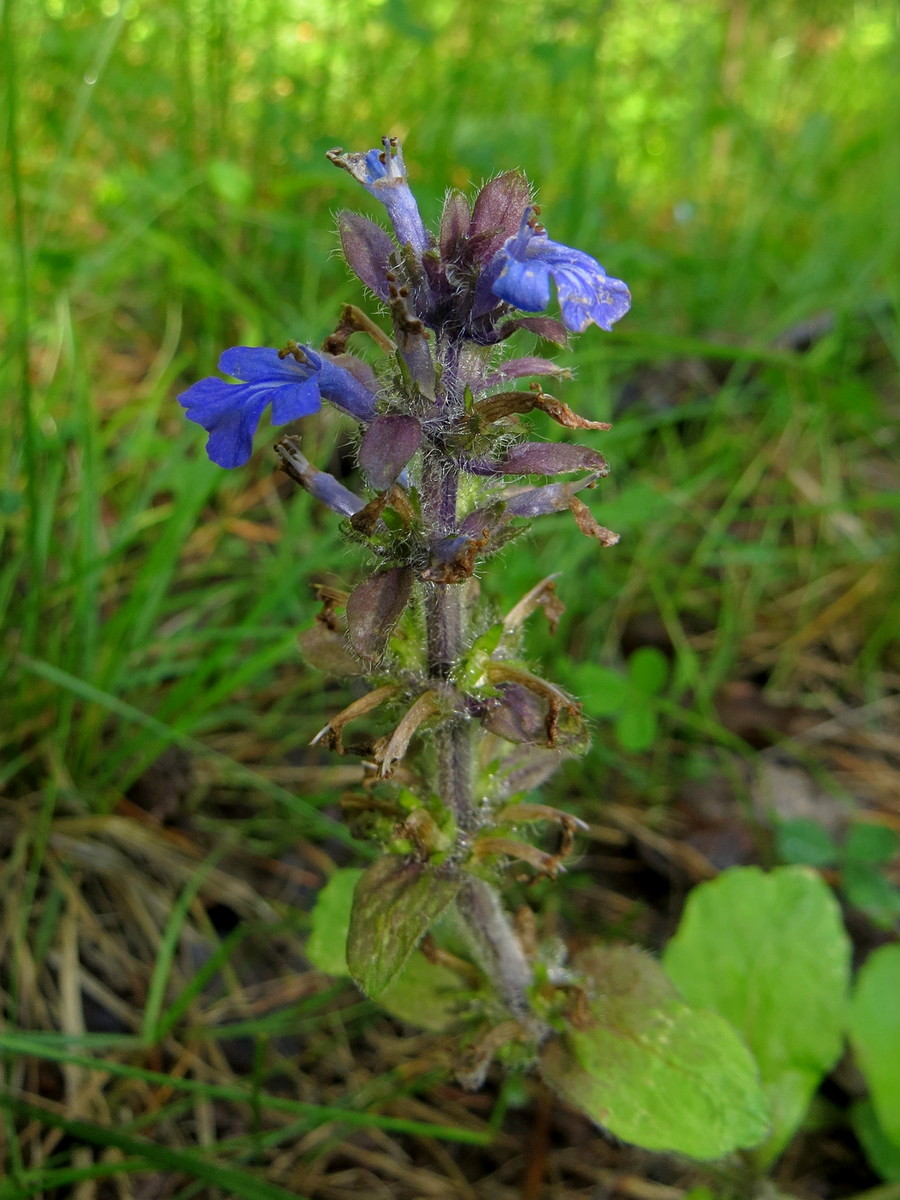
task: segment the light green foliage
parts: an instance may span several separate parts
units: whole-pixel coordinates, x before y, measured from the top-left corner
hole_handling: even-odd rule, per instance
[[[669,672],[669,665],[664,655],[654,646],[642,646],[629,657],[625,675],[596,664],[584,663],[569,667],[567,672],[569,685],[582,701],[588,714],[595,717],[613,717],[616,736],[623,749],[632,752],[644,751],[652,745],[656,737],[658,724],[656,697],[664,688]]]
[[[427,1030],[441,1032],[451,1027],[466,996],[463,980],[454,971],[439,963],[432,963],[420,952],[414,951],[391,981],[378,996],[378,1004],[392,1015]],[[354,892],[364,871],[346,868],[337,871],[320,892],[312,916],[312,931],[306,945],[306,955],[313,965],[326,973],[339,976],[350,976],[346,952]]]
[[[869,958],[860,971],[851,1003],[850,1018],[850,1034],[855,1053],[869,1086],[873,1108],[887,1140],[894,1144],[900,1156],[900,945],[894,944],[879,948]]]
[[[377,999],[400,971],[424,935],[453,899],[460,886],[459,876],[445,870],[410,861],[399,855],[385,855],[367,869],[355,887],[347,944],[347,963],[352,978],[367,995]]]
[[[851,948],[836,901],[820,876],[805,867],[784,867],[767,874],[757,868],[734,869],[695,889],[689,897],[681,924],[664,955],[665,968],[691,1004],[721,1013],[740,1032],[755,1055],[772,1107],[773,1128],[764,1155],[775,1156],[798,1127],[818,1082],[841,1054],[846,1017]]]
[[[585,977],[588,1013],[577,1011],[565,1036],[548,1044],[541,1057],[542,1072],[565,1097],[622,1139],[650,1149],[674,1151],[700,1159],[718,1159],[737,1149],[757,1145],[768,1133],[768,1105],[759,1084],[757,1066],[730,1024],[715,1013],[694,1010],[686,1004],[659,965],[636,947],[595,948],[579,956],[573,966]]]

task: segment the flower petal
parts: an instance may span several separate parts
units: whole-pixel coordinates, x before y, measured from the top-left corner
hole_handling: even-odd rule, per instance
[[[395,234],[401,246],[409,244],[419,256],[428,248],[430,241],[421,219],[416,202],[409,187],[399,138],[385,136],[382,140],[383,150],[373,149],[366,152],[345,153],[340,147],[327,152],[326,157],[335,165],[347,170],[366,190],[383,204],[394,228]]]
[[[493,285],[493,294],[522,311],[536,313],[545,310],[550,301],[550,275],[547,266],[542,263],[521,262],[510,259]]]
[[[264,410],[270,398],[271,386],[257,384],[231,385],[217,378],[208,378],[198,382],[178,397],[188,419],[200,425],[209,433],[207,452],[210,459],[218,465],[229,469],[246,464],[252,452],[252,438]]]
[[[279,386],[271,390],[271,420],[273,425],[279,426],[318,411],[321,406],[320,394],[316,379],[313,377],[307,380]]]
[[[281,352],[273,347],[253,347],[237,346],[224,351],[220,357],[218,367],[224,373],[247,383],[262,381],[273,381],[295,382],[306,377],[310,374],[290,356],[282,357]]]
[[[187,418],[207,430],[209,436],[206,449],[211,461],[228,469],[243,465],[251,457],[253,436],[267,405],[272,404],[272,423],[280,425],[318,411],[321,401],[315,370],[291,358],[280,359],[278,351],[272,348],[233,347],[222,354],[219,365],[223,372],[249,381],[233,385],[215,377],[201,380],[179,396]]]
[[[582,332],[592,322],[609,332],[613,323],[624,315],[630,307],[630,294],[624,282],[609,276],[595,259],[583,252],[552,241],[536,220],[534,208],[527,208],[517,236],[508,239],[490,265],[489,270],[501,269],[491,283],[492,294],[526,312],[540,312],[549,304],[551,277],[556,285],[564,324],[573,332]]]

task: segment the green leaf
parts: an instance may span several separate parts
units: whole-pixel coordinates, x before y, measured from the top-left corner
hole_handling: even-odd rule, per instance
[[[850,1117],[853,1130],[864,1151],[869,1162],[875,1170],[886,1182],[900,1182],[900,1143],[891,1140],[886,1134],[870,1101],[864,1100],[858,1102],[852,1107]]]
[[[592,663],[580,663],[568,672],[569,677],[568,682],[571,689],[577,697],[583,701],[586,711],[594,717],[611,715],[619,711],[627,701],[630,689],[625,678],[616,672]]]
[[[831,865],[837,861],[839,852],[836,844],[824,827],[816,821],[806,817],[780,823],[776,830],[776,846],[779,857],[786,863],[822,867]]]
[[[444,1032],[456,1025],[465,1000],[472,995],[465,987],[463,980],[454,971],[439,963],[432,963],[421,951],[416,951],[410,957],[402,969],[378,997],[378,1004],[393,1016],[426,1030],[437,1033]]]
[[[900,1146],[900,1001],[900,944],[890,944],[874,951],[860,970],[851,1004],[850,1019],[850,1037],[857,1059],[868,1084],[874,1109],[888,1139]]]
[[[575,960],[574,968],[587,976],[589,1015],[580,1014],[562,1039],[553,1039],[541,1054],[541,1068],[548,1081],[565,1096],[620,1138],[652,1150],[674,1151],[700,1159],[714,1159],[761,1142],[768,1132],[767,1106],[753,1058],[728,1023],[716,1013],[697,1011],[686,1005],[660,966],[638,948],[624,946],[592,949]]]
[[[734,869],[696,888],[689,897],[681,923],[664,956],[665,968],[691,1004],[712,1009],[727,1018],[743,1036],[755,1054],[772,1107],[773,1131],[762,1157],[769,1159],[779,1153],[800,1124],[817,1085],[841,1054],[846,1015],[851,949],[837,902],[820,876],[806,867],[782,867],[768,874],[755,867]]]
[[[865,912],[874,923],[886,929],[892,928],[900,917],[900,891],[885,876],[877,864],[866,862],[847,862],[841,872],[841,883],[847,899],[851,904]]]
[[[657,722],[656,711],[651,703],[637,692],[631,701],[621,712],[615,722],[616,735],[623,749],[633,752],[640,752],[649,748],[655,740],[657,731]]]
[[[443,1032],[455,1025],[460,1007],[467,993],[462,978],[444,965],[431,963],[421,952],[415,950],[398,973],[378,996],[378,1004],[393,1016],[433,1032]],[[312,916],[312,931],[306,945],[306,957],[318,969],[335,976],[348,976],[347,947],[355,888],[365,872],[359,869],[346,868],[337,871],[320,892]]]
[[[347,963],[353,980],[370,997],[377,999],[402,968],[425,933],[455,897],[460,885],[460,878],[446,867],[437,868],[396,855],[386,855],[367,869],[357,885],[353,901],[347,947]]]
[[[844,849],[843,857],[847,862],[876,864],[889,862],[898,848],[898,836],[893,830],[882,825],[864,822],[857,822],[850,829]]]
[[[347,942],[354,892],[357,885],[364,873],[361,869],[345,868],[335,872],[318,894],[312,914],[312,929],[306,945],[306,957],[315,968],[333,976],[346,976],[350,974],[347,962]]]
[[[646,695],[654,695],[661,691],[669,675],[669,662],[665,655],[654,646],[641,646],[632,653],[628,660],[628,676],[634,687]]]

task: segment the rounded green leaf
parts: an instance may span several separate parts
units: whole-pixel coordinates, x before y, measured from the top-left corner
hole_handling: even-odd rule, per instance
[[[820,876],[806,867],[782,867],[768,874],[755,867],[733,869],[694,889],[689,897],[681,923],[663,958],[667,971],[690,1003],[719,1012],[743,1035],[758,1061],[763,1082],[772,1104],[773,1132],[765,1156],[777,1155],[800,1124],[816,1087],[841,1054],[846,1018],[851,948],[836,900]]]
[[[648,695],[654,695],[661,691],[664,686],[669,673],[669,662],[665,655],[656,647],[647,645],[639,647],[630,656],[627,663],[629,679],[635,688]]]
[[[850,1020],[850,1034],[855,1053],[870,1090],[873,1107],[888,1140],[900,1146],[900,944],[882,946],[870,955],[860,971],[851,1005]]]
[[[835,863],[838,857],[838,847],[827,831],[820,822],[807,818],[799,818],[780,823],[776,830],[776,845],[779,857],[787,864],[799,864],[817,867],[827,866]]]
[[[629,687],[625,678],[617,672],[593,663],[578,663],[568,672],[570,688],[583,702],[586,711],[593,717],[607,716],[619,711],[626,702],[629,694]]]
[[[715,1159],[762,1141],[768,1132],[768,1110],[753,1058],[732,1027],[716,1013],[693,1010],[684,1002],[660,966],[638,948],[624,946],[593,949],[577,958],[573,967],[587,977],[588,1014],[581,1013],[563,1037],[549,1042],[540,1056],[542,1073],[561,1094],[622,1139],[652,1150],[672,1151],[703,1160]]]
[[[898,850],[898,836],[894,830],[883,825],[858,821],[850,829],[844,849],[844,858],[846,862],[869,863],[887,863]]]

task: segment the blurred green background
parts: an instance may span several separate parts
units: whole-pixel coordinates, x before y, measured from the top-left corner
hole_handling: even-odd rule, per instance
[[[123,1031],[153,1045],[174,1030],[210,980],[175,953],[189,929],[227,967],[235,945],[196,908],[195,862],[217,846],[226,866],[208,869],[202,885],[260,937],[262,981],[298,976],[308,892],[349,850],[333,801],[354,768],[307,751],[310,738],[347,700],[341,688],[301,665],[295,638],[316,613],[310,577],[354,581],[361,563],[340,541],[334,517],[275,478],[267,428],[248,469],[227,474],[205,460],[202,431],[183,422],[176,394],[212,370],[225,346],[319,341],[361,289],[335,254],[335,211],[376,205],[323,158],[326,148],[369,149],[384,132],[401,136],[425,222],[435,221],[448,185],[471,190],[499,171],[522,167],[534,182],[551,237],[589,252],[633,289],[633,311],[608,335],[592,329],[559,358],[578,372],[559,394],[582,414],[615,423],[594,442],[610,459],[611,475],[589,498],[597,519],[623,534],[619,546],[601,551],[564,517],[548,519],[482,573],[482,590],[504,608],[551,570],[568,609],[555,640],[536,626],[530,639],[536,662],[583,697],[597,729],[589,756],[565,766],[547,796],[600,821],[609,802],[658,815],[722,775],[728,804],[745,793],[744,764],[805,725],[852,713],[872,740],[834,761],[820,738],[792,748],[797,760],[840,799],[879,806],[897,826],[895,770],[886,766],[898,687],[898,182],[900,178],[898,8],[885,0],[651,0],[644,4],[461,0],[6,0],[3,9],[2,373],[0,610],[3,615],[0,886],[20,899],[0,917],[0,963],[12,948],[4,1019],[24,1029],[62,1029],[85,1046],[93,1028]],[[346,428],[325,412],[302,431],[309,458],[334,472],[353,472]],[[569,898],[568,922],[595,919],[609,897],[588,868],[536,896]],[[257,1038],[253,1071],[295,1071],[290,1051],[268,1060],[268,1016],[242,1033]],[[259,898],[297,875],[301,882],[275,917]],[[209,1161],[183,1153],[179,1169],[209,1179]],[[72,1006],[82,986],[105,1017]],[[365,1092],[361,1105],[400,1086],[396,1078]],[[103,988],[115,975],[134,990],[117,998]],[[85,1081],[69,1061],[68,1098]]]

